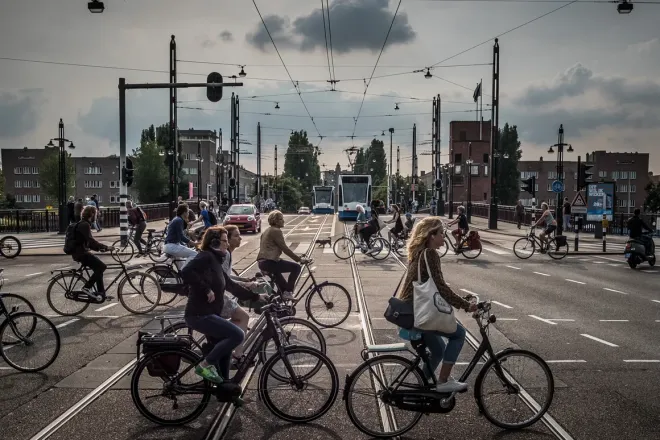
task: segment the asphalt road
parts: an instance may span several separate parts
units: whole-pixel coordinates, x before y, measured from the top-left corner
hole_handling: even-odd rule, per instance
[[[443,275],[454,291],[477,293],[481,298],[494,300],[493,310],[499,320],[491,328],[490,337],[496,351],[511,346],[533,351],[549,362],[555,378],[555,395],[549,414],[575,439],[611,438],[652,439],[660,437],[660,327],[660,271],[643,266],[633,272],[619,256],[592,256],[553,261],[546,255],[536,255],[528,260],[519,260],[511,250],[515,238],[483,232],[484,251],[476,261],[449,253],[443,259]],[[142,327],[154,328],[153,316],[173,311],[168,308],[158,308],[148,316],[131,315],[118,304],[99,311],[110,304],[89,307],[80,318],[52,317],[54,323],[61,326],[62,350],[55,364],[40,374],[17,374],[0,361],[0,423],[3,439],[30,439],[135,358],[135,333]],[[350,316],[340,327],[322,330],[328,344],[327,353],[337,368],[342,388],[346,376],[361,363],[360,353],[367,339],[379,343],[400,342],[396,329],[383,318],[384,310],[405,269],[394,256],[380,262],[358,253],[353,264],[337,259],[330,249],[313,247],[315,277],[342,284],[351,294],[353,303]],[[49,439],[147,439],[151,438],[202,439],[222,405],[213,400],[201,417],[184,427],[166,428],[150,423],[137,412],[129,394],[129,374],[56,429]],[[350,423],[340,394],[331,411],[312,424],[292,425],[276,418],[258,401],[255,379],[247,386],[246,405],[235,412],[223,434],[226,439],[334,438],[341,439],[367,438]],[[449,414],[425,416],[405,438],[492,439],[502,437],[518,439],[558,438],[541,422],[521,432],[503,432],[479,415],[471,391],[458,396],[455,409]],[[30,299],[39,313],[53,315],[44,297],[51,269],[69,264],[68,256],[56,257],[23,257],[5,261],[5,292],[19,293]],[[320,229],[319,238],[341,235],[344,225],[324,216],[286,216],[288,241],[298,254],[305,252]],[[237,269],[248,267],[255,258],[259,237],[248,233],[234,257]],[[453,373],[458,377],[475,352],[466,342]],[[473,319],[459,311],[456,316],[478,337]],[[306,317],[302,307],[298,307],[298,317]],[[180,310],[185,303],[179,302],[172,310]],[[468,381],[472,388],[477,370]]]

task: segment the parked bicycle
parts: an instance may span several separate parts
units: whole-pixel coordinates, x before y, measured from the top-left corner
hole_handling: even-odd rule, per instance
[[[360,249],[363,255],[367,255],[377,260],[384,260],[389,256],[391,249],[388,241],[381,236],[379,232],[373,234],[370,238],[369,242],[370,246],[366,246],[360,234],[356,234],[353,228],[346,227],[346,231],[345,235],[336,240],[333,246],[333,251],[337,258],[344,260],[352,258],[355,253],[356,248]]]
[[[180,425],[190,422],[203,413],[214,394],[220,402],[232,402],[236,405],[241,405],[240,397],[242,390],[240,384],[250,371],[267,341],[272,340],[277,352],[268,359],[259,374],[258,383],[259,398],[274,415],[286,421],[297,423],[311,422],[324,415],[333,405],[339,391],[339,378],[335,366],[325,354],[309,346],[286,346],[282,344],[277,323],[278,306],[274,303],[263,307],[265,326],[259,333],[253,332],[245,344],[247,354],[243,357],[233,378],[218,385],[205,380],[194,374],[194,368],[203,358],[192,350],[192,341],[189,335],[158,335],[140,333],[138,340],[138,357],[141,346],[143,356],[136,366],[131,379],[131,395],[134,403],[141,414],[151,421],[163,425]],[[177,410],[181,410],[185,414],[177,415]]]
[[[18,295],[4,292],[0,297],[0,350],[0,356],[11,367],[22,372],[36,372],[41,371],[50,366],[56,359],[60,350],[60,338],[58,330],[52,322],[42,315],[35,313],[32,304],[26,299]],[[3,269],[0,269],[0,289],[4,284]]]
[[[140,270],[135,270],[137,266],[127,266],[122,261],[116,264],[108,265],[109,270],[121,270],[106,288],[107,292],[113,284],[118,283],[117,292],[118,298],[123,307],[130,312],[136,314],[143,314],[151,312],[159,303],[161,295],[161,289],[157,279],[152,275]],[[47,300],[49,305],[56,313],[66,316],[73,316],[78,315],[86,310],[90,303],[98,304],[96,300],[81,290],[91,275],[88,267],[81,264],[77,269],[70,268],[56,269],[51,271],[52,276],[47,289]],[[113,258],[117,251],[112,249]]]
[[[19,255],[22,249],[21,241],[18,238],[14,236],[9,235],[0,239],[0,255],[11,260]]]
[[[458,246],[454,245],[453,236],[449,236],[447,224],[443,222],[444,236],[444,241],[445,245],[438,249],[439,257],[444,257],[450,248],[457,254],[461,254],[468,259],[475,259],[482,253],[482,246],[480,240],[472,241],[475,239],[470,237],[471,230],[468,234],[463,235],[460,240]]]
[[[423,361],[425,369],[430,362],[426,345],[418,334],[410,339],[413,350],[406,348],[406,343],[367,346],[362,355],[364,361],[346,380],[343,397],[349,418],[359,430],[372,437],[386,438],[401,435],[414,427],[424,414],[450,412],[455,406],[455,393],[439,393],[435,391],[436,383],[435,375],[429,371],[423,372],[420,366]],[[482,340],[474,356],[460,378],[459,382],[466,382],[483,356],[486,360],[475,381],[474,396],[480,413],[496,426],[506,429],[519,429],[527,427],[538,421],[549,410],[554,394],[554,380],[550,369],[545,361],[537,355],[526,350],[508,348],[495,353],[488,337],[488,326],[496,321],[495,315],[490,314],[491,301],[480,302],[476,296],[466,298],[477,303],[478,309],[473,315],[478,325]],[[529,361],[539,369],[535,372],[519,372],[514,364],[517,360]],[[405,352],[405,356],[379,353]],[[369,358],[373,353],[377,356]]]
[[[129,235],[125,245],[122,246],[121,239],[114,242],[112,246],[119,250],[115,259],[118,263],[121,262],[125,263],[129,261],[135,256],[148,255],[151,260],[156,263],[160,263],[165,261],[167,257],[163,250],[166,228],[169,222],[165,222],[166,227],[159,234],[154,234],[157,230],[152,228],[146,229],[147,233],[147,237],[146,244],[143,244],[143,250],[142,255],[138,253],[134,243],[135,230],[132,226],[129,230]]]
[[[528,259],[535,253],[537,245],[541,253],[547,253],[552,259],[562,259],[568,254],[568,245],[566,236],[555,236],[548,239],[548,244],[546,245],[534,234],[535,227],[531,226],[528,236],[519,239],[514,243],[513,248],[514,254],[520,259]]]

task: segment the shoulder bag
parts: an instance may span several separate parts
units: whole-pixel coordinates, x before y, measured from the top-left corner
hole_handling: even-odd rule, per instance
[[[399,288],[406,277],[406,273],[404,273],[394,293],[388,302],[388,306],[384,314],[385,319],[389,322],[401,328],[408,329],[412,329],[414,326],[414,313],[413,304],[409,301],[404,301],[396,297],[396,293],[398,292]]]
[[[435,285],[426,255],[427,250],[425,250],[423,255],[429,277],[427,281],[423,283],[421,281],[421,257],[418,263],[418,276],[417,281],[413,282],[414,325],[418,330],[435,331],[449,334],[456,332],[457,326],[453,307],[441,296],[436,285]]]

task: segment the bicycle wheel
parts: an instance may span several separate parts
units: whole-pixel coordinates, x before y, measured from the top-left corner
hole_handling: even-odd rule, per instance
[[[207,408],[212,392],[211,384],[197,376],[194,372],[194,367],[201,358],[189,350],[183,350],[169,349],[148,354],[137,364],[131,379],[131,396],[134,403],[140,413],[149,420],[157,424],[169,426],[185,424],[197,418]],[[150,370],[155,366],[171,365],[174,360],[174,368],[169,371],[164,371],[162,375],[152,376]],[[183,376],[175,380],[178,375]]]
[[[158,238],[153,240],[150,247],[148,254],[149,258],[156,263],[162,263],[166,261],[168,257],[162,249],[164,245],[162,239]]]
[[[467,248],[463,247],[461,248],[461,252],[465,258],[470,259],[474,259],[478,257],[481,253],[482,251],[482,246],[480,242],[479,245],[478,249],[473,249],[470,247]],[[467,244],[463,245],[466,246]]]
[[[562,246],[558,245],[555,238],[551,238],[548,243],[548,248],[547,254],[552,258],[556,260],[563,259],[568,253],[568,243]]]
[[[324,354],[310,347],[302,346],[285,348],[283,357],[278,353],[271,357],[264,366],[259,376],[259,396],[267,408],[276,416],[285,421],[296,423],[305,423],[318,419],[331,409],[339,392],[339,377],[336,369],[331,360]],[[287,378],[285,382],[277,378],[276,371],[287,371]],[[308,378],[308,372],[311,368],[319,371],[314,375]]]
[[[134,314],[145,314],[150,312],[156,308],[159,304],[161,293],[161,289],[157,280],[153,275],[140,271],[134,271],[125,275],[119,284],[118,289],[118,296],[121,303],[125,309]]]
[[[409,392],[426,389],[428,385],[426,378],[419,367],[413,368],[411,360],[395,355],[381,355],[367,360],[363,363],[347,378],[344,392],[346,409],[352,423],[361,431],[370,436],[380,438],[389,438],[401,435],[413,428],[423,416],[423,412],[415,412],[401,409],[384,402],[382,397],[384,392],[393,386],[398,385],[397,390]],[[383,409],[395,421],[395,425],[382,423]],[[404,377],[405,370],[410,370]]]
[[[147,269],[145,273],[154,276],[158,282],[161,289],[161,296],[159,305],[167,305],[173,302],[178,296],[178,290],[183,284],[181,277],[170,266],[164,265],[156,265],[148,269]]]
[[[394,242],[391,246],[394,250],[396,254],[400,257],[404,258],[407,257],[407,252],[406,243],[403,239],[397,238],[395,238]]]
[[[19,312],[10,315],[0,327],[0,355],[8,365],[22,372],[38,372],[50,366],[58,356],[60,349],[60,338],[59,333],[54,324],[42,315],[32,312]]]
[[[445,256],[447,254],[448,250],[450,247],[450,245],[446,237],[444,240],[444,245],[440,247],[437,251],[439,255],[441,258]]]
[[[283,332],[280,336],[281,345],[288,346],[296,345],[299,346],[307,346],[316,349],[326,355],[326,341],[320,329],[308,321],[303,319],[292,317],[279,318],[279,322]],[[264,365],[270,357],[277,353],[277,348],[273,340],[269,339],[263,344],[259,353],[259,359]],[[285,369],[280,371],[273,369],[272,374],[281,381],[287,381],[287,372]],[[316,373],[316,369],[312,369],[310,373],[312,376]],[[318,367],[320,368],[322,364],[319,362]]]
[[[518,258],[523,259],[527,259],[531,257],[535,252],[535,241],[528,237],[524,237],[519,239],[514,243],[513,248],[514,253]]]
[[[351,258],[355,252],[355,243],[347,237],[342,237],[337,239],[333,245],[333,251],[337,258],[344,260]]]
[[[22,250],[22,246],[20,242],[17,237],[11,236],[7,236],[0,239],[0,254],[6,258],[12,259],[18,256]]]
[[[4,306],[8,313],[27,312],[35,312],[33,305],[25,298],[19,295],[15,294],[8,293],[4,294],[0,293],[0,298]],[[4,321],[5,317],[4,315],[0,315],[0,324]]]
[[[76,301],[70,298],[75,291],[80,291],[83,287],[87,280],[80,274],[73,272],[62,272],[52,278],[47,289],[47,300],[50,307],[57,313],[64,316],[74,316],[78,315],[86,310],[90,303]]]
[[[351,295],[344,287],[337,283],[326,282],[318,285],[308,296],[305,303],[305,309],[309,318],[315,323],[322,327],[336,327],[345,321],[348,317],[350,313],[352,305]]]
[[[164,328],[163,334],[172,334],[181,335],[186,334],[190,335],[193,349],[194,352],[201,355],[202,351],[202,346],[206,339],[205,335],[194,330],[189,327],[188,326],[185,321],[179,321]]]
[[[391,253],[391,249],[390,245],[388,241],[381,237],[377,237],[372,240],[372,247],[375,251],[369,255],[376,260],[383,260],[387,258]]]
[[[116,252],[112,252],[111,255],[114,260],[119,263],[126,263],[132,259],[135,253],[135,249],[133,244],[130,240],[126,242],[126,244],[122,246],[121,239],[114,241],[112,247],[118,250]]]
[[[549,408],[554,394],[554,381],[551,370],[543,359],[537,355],[526,350],[512,349],[497,353],[494,359],[489,359],[480,372],[475,383],[475,398],[482,414],[493,424],[504,429],[520,429],[530,426],[541,418]],[[536,372],[525,372],[513,365],[516,359],[526,360],[540,367]],[[512,417],[528,417],[520,421],[505,420],[505,416],[495,413],[499,410],[510,413]],[[492,399],[485,394],[488,386],[492,386],[494,395]],[[502,367],[503,376],[498,372],[496,362]],[[544,397],[543,402],[538,399]],[[545,391],[536,392],[545,389]]]

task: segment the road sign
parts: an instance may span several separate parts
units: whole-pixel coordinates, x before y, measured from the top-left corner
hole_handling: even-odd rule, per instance
[[[573,200],[571,204],[572,205],[571,212],[577,214],[585,214],[587,211],[587,207],[586,202],[582,193],[578,192]]]
[[[410,184],[410,190],[412,191],[416,191],[416,184]]]
[[[552,183],[552,191],[555,193],[560,193],[564,191],[564,186],[563,182],[556,180]]]

